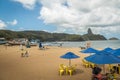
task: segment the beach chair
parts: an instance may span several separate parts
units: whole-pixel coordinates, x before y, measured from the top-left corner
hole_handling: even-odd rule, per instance
[[[117,74],[115,73],[113,74],[114,80],[118,79],[117,78]]]
[[[61,77],[64,73],[65,71],[65,65],[64,64],[60,64],[59,67],[59,73]]]
[[[69,73],[70,77],[73,73],[73,69],[72,68],[67,66],[66,69],[66,74],[68,75]]]
[[[109,74],[108,75],[108,80],[117,80],[117,73],[113,70],[111,69]]]
[[[108,67],[109,71],[112,70],[113,70],[113,65],[111,64],[110,63]]]
[[[84,67],[85,66],[87,69],[89,67],[89,63],[87,62],[83,59],[82,62]]]
[[[60,64],[59,67],[61,69],[65,69],[67,67],[63,64]]]
[[[69,72],[69,68],[68,65],[65,69],[66,74],[70,73]]]
[[[89,62],[90,67],[93,68],[96,66],[94,65],[96,64],[92,63]]]
[[[71,67],[74,72],[76,71],[77,64],[73,65]]]
[[[71,70],[70,68],[68,71],[70,75],[71,77],[73,73],[73,72],[72,68]]]
[[[64,73],[64,69],[59,69],[59,73],[61,77]]]
[[[120,74],[120,66],[118,66],[118,74]]]
[[[114,74],[109,74],[108,76],[108,80],[117,80],[117,76],[115,72]]]

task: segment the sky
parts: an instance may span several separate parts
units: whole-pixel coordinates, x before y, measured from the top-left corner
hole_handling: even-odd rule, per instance
[[[93,33],[98,34],[104,35],[107,38],[115,37],[120,39],[120,0],[0,0],[0,29],[3,29],[16,31],[31,30],[35,30],[39,31],[41,30],[53,33],[55,32],[59,33],[63,33],[76,34],[82,35],[87,33],[88,28],[91,28]]]

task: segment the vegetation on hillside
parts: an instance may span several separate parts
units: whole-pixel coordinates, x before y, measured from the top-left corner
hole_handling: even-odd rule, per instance
[[[108,39],[110,40],[120,40],[118,38],[114,37],[110,38]]]
[[[93,40],[105,40],[107,39],[103,36],[98,34],[92,34],[94,33],[90,34],[81,35],[73,34],[59,33],[51,33],[43,31],[16,31],[4,30],[0,30],[0,37],[3,37],[7,39],[8,40],[16,38],[21,38],[36,39],[40,39],[42,41],[78,41]]]

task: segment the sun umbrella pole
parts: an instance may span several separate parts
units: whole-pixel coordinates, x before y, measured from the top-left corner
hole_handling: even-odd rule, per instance
[[[105,63],[103,66],[103,74],[105,74]]]
[[[71,66],[71,59],[69,59],[69,66]]]

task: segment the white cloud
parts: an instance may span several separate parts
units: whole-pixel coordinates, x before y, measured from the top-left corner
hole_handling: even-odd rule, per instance
[[[12,23],[11,21],[11,25],[16,25],[18,22],[15,18]]]
[[[53,24],[57,26],[59,31],[68,31],[66,30],[70,29],[76,32],[81,32],[81,33],[85,31],[89,27],[93,27],[91,28],[95,31],[92,32],[96,32],[107,33],[105,32],[114,33],[112,32],[116,33],[119,32],[120,28],[120,0],[41,0],[41,4],[43,5],[41,9],[39,18],[45,20],[43,21],[47,24]]]
[[[0,29],[3,29],[8,25],[4,24],[6,23],[1,20],[0,21]]]
[[[5,22],[2,20],[0,20],[0,29],[4,29],[8,27],[6,26],[12,25],[13,26],[17,24],[19,22],[15,19],[11,22]]]
[[[7,22],[9,26],[10,25],[15,26],[18,22],[15,18],[13,21],[9,22]]]
[[[35,4],[37,0],[14,0],[12,1],[18,2],[24,5],[22,6],[26,8],[29,9],[33,9],[35,6]]]
[[[43,5],[42,6],[40,10],[40,14],[39,19],[41,19],[47,24],[53,24],[57,26],[59,32],[63,31],[66,32],[71,30],[76,33],[85,33],[86,30],[87,32],[88,27],[92,27],[93,31],[93,32],[98,33],[105,33],[107,32],[111,34],[115,34],[119,33],[120,35],[119,29],[120,31],[120,0],[13,0],[20,3],[24,5],[23,6],[29,9],[33,9],[36,3],[39,2]]]

